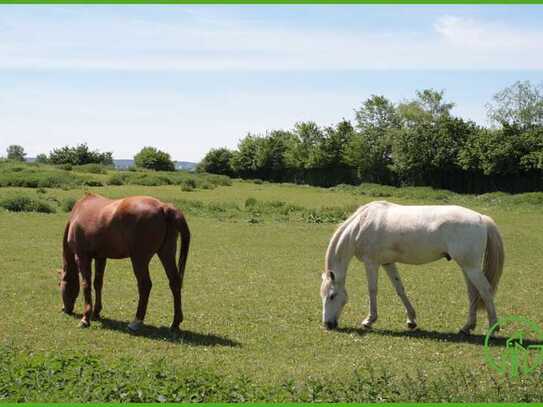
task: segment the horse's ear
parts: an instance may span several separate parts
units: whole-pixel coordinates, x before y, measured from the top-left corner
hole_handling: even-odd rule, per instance
[[[336,280],[335,279],[335,274],[331,271],[329,271],[328,274],[329,279],[332,281]]]

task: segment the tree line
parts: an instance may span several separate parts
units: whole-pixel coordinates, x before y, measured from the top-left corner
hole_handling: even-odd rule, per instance
[[[355,112],[354,122],[344,119],[335,125],[322,127],[311,121],[297,123],[291,130],[272,130],[263,135],[249,134],[240,141],[236,149],[219,148],[210,150],[199,164],[198,170],[213,173],[245,178],[257,178],[270,181],[303,183],[321,186],[330,186],[343,183],[354,184],[369,182],[399,186],[405,185],[428,186],[469,193],[479,193],[491,191],[523,192],[543,189],[543,87],[526,82],[518,82],[497,93],[486,106],[490,127],[484,127],[472,121],[454,116],[451,112],[455,105],[445,99],[444,92],[431,89],[418,91],[414,99],[395,103],[381,95],[371,95]]]
[[[41,153],[36,156],[36,162],[44,164],[79,166],[77,165],[97,164],[105,166],[114,166],[112,152],[100,152],[96,150],[91,150],[86,143],[75,146],[65,146],[51,151],[49,155]],[[160,171],[175,171],[175,165],[169,154],[153,147],[143,147],[134,157],[134,165],[138,168]],[[10,145],[6,151],[8,160],[21,161],[26,161],[26,154],[23,147],[18,145]]]

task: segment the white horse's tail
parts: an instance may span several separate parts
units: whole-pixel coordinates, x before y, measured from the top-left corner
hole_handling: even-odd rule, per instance
[[[496,293],[500,278],[503,272],[504,258],[505,257],[503,243],[500,233],[494,221],[489,216],[483,216],[483,218],[487,228],[487,242],[485,254],[483,262],[483,272],[490,284],[493,297]],[[477,303],[479,308],[483,308],[484,304],[481,297],[478,294]]]

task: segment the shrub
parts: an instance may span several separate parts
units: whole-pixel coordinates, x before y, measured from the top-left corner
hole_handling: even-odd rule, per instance
[[[7,149],[6,151],[8,160],[23,161],[24,163],[26,154],[23,147],[18,145],[10,145]]]
[[[90,179],[83,182],[85,186],[96,187],[103,186],[103,183],[97,180]]]
[[[80,144],[79,146],[73,147],[66,146],[52,151],[49,156],[48,161],[53,164],[63,164],[80,165],[96,163],[95,164],[113,165],[112,153],[110,152],[101,153],[97,151],[91,151],[86,144]]]
[[[211,149],[206,155],[202,161],[198,164],[197,169],[198,171],[216,174],[220,174],[231,175],[233,172],[231,164],[232,157],[233,155],[231,151],[226,148],[220,148],[216,149]]]
[[[183,180],[181,183],[181,187],[182,191],[189,192],[194,190],[195,189],[197,185],[196,180],[192,178],[190,178]]]
[[[99,174],[106,174],[107,172],[108,167],[105,166],[101,164],[97,164],[93,163],[94,164],[89,164],[81,165],[74,167],[74,171],[86,173]]]
[[[246,199],[245,203],[245,207],[248,208],[253,207],[257,205],[257,200],[255,198],[251,197],[250,197]]]
[[[76,199],[72,197],[67,197],[69,198],[65,198],[62,202],[61,207],[64,212],[70,212],[77,201]]]
[[[138,167],[158,171],[175,171],[175,166],[168,153],[157,149],[153,147],[144,147],[134,158],[135,165]]]
[[[50,205],[46,202],[41,200],[32,198],[27,196],[15,196],[13,197],[6,198],[0,201],[0,206],[9,211],[16,212],[33,212],[50,213],[54,213],[55,209]]]
[[[232,185],[232,181],[230,177],[223,175],[219,175],[211,174],[206,176],[206,179],[213,184],[219,186],[230,186]]]
[[[106,183],[109,185],[124,185],[125,181],[125,176],[122,175],[124,174],[114,173],[116,174],[112,174],[107,180]]]

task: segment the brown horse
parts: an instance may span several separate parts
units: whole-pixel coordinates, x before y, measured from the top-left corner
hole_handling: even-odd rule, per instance
[[[137,281],[139,294],[139,300],[135,320],[127,326],[132,331],[137,331],[143,323],[152,286],[148,266],[152,257],[157,253],[166,272],[173,297],[174,307],[174,315],[171,329],[177,331],[183,319],[181,304],[181,291],[184,273],[190,242],[190,232],[184,216],[179,210],[154,198],[145,196],[135,196],[117,200],[113,200],[94,194],[87,194],[75,203],[65,229],[63,243],[63,269],[61,273],[61,293],[64,306],[63,311],[71,315],[80,288],[79,271],[84,298],[84,308],[80,326],[86,327],[90,325],[92,302],[91,281],[92,277],[91,262],[95,259],[95,272],[94,285],[96,300],[92,314],[94,319],[99,319],[102,306],[101,294],[105,267],[107,258],[115,259],[130,258]],[[178,266],[175,261],[178,231],[181,236],[181,246]]]

